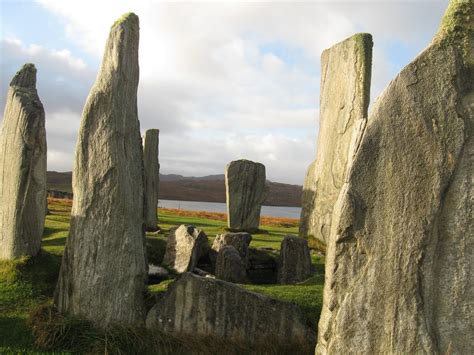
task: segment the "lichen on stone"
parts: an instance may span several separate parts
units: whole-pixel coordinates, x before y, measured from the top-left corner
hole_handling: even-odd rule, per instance
[[[356,43],[357,50],[360,51],[361,65],[366,66],[366,68],[361,68],[360,73],[364,75],[361,79],[363,85],[363,92],[366,92],[370,98],[371,73],[372,61],[372,54],[373,42],[372,35],[368,33],[356,33],[353,37]],[[369,100],[367,100],[365,110],[366,111],[368,110]]]
[[[474,5],[472,0],[451,0],[447,10],[444,15],[438,32],[433,41],[438,41],[443,45],[449,45],[458,44],[461,46],[463,53],[463,57],[466,59],[468,55],[470,38],[474,38]]]
[[[138,17],[135,13],[131,12],[129,12],[124,14],[119,18],[112,24],[111,28],[115,27],[121,24],[130,18],[136,17],[134,18],[138,19]]]

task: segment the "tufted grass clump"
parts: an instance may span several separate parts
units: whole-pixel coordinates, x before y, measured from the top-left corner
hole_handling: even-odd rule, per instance
[[[53,305],[47,303],[39,306],[30,313],[27,323],[33,333],[36,348],[41,350],[60,351],[91,354],[101,353],[108,354],[164,354],[179,353],[183,347],[177,339],[142,327],[126,327],[118,325],[112,325],[104,329],[96,327],[89,321],[59,313]]]

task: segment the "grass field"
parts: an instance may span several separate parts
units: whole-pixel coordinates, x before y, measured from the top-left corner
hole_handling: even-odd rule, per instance
[[[27,323],[30,312],[42,304],[51,302],[55,286],[69,226],[71,201],[65,200],[49,200],[50,213],[46,220],[41,254],[34,258],[23,258],[13,261],[0,261],[0,353],[32,353],[36,351],[35,340]],[[225,214],[164,209],[159,209],[159,224],[162,230],[159,234],[147,233],[147,247],[149,262],[159,263],[163,256],[166,244],[166,235],[170,228],[182,224],[191,224],[205,231],[211,244],[215,235],[226,231]],[[296,303],[302,308],[311,324],[316,325],[318,320],[322,302],[322,293],[324,278],[324,260],[320,256],[312,255],[313,263],[317,271],[315,275],[304,283],[296,285],[244,285],[245,288],[277,298]],[[278,218],[262,218],[261,233],[253,234],[252,247],[270,247],[279,251],[281,241],[286,234],[297,234],[297,220]],[[150,293],[164,292],[170,281],[168,280],[157,285],[149,286]]]

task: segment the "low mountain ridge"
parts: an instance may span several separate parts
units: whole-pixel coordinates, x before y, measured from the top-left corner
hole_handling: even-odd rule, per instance
[[[200,177],[187,177],[175,174],[160,174],[160,182],[159,195],[160,199],[169,200],[212,202],[218,202],[225,203],[225,191],[224,174],[211,175]],[[271,206],[278,206],[301,207],[302,186],[275,182],[267,180],[266,184],[268,191],[267,199],[265,200],[264,205]],[[72,172],[62,172],[48,171],[47,176],[47,180],[48,190],[72,193]]]

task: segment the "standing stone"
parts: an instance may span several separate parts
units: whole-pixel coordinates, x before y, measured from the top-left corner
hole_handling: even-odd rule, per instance
[[[224,247],[228,245],[233,246],[237,251],[247,267],[249,263],[248,257],[249,249],[249,245],[253,237],[249,233],[243,232],[239,232],[237,233],[227,233],[221,234],[216,236],[212,245],[212,250],[218,253]]]
[[[347,180],[343,187],[335,208],[326,262],[326,276],[322,314],[319,324],[317,353],[339,354],[346,353],[387,353],[470,354],[474,348],[474,181],[474,4],[470,1],[451,1],[438,34],[429,46],[399,73],[384,91],[371,112],[368,125]]]
[[[261,206],[266,197],[265,182],[266,182],[265,171],[265,165],[246,160],[233,161],[227,165],[225,172],[226,197],[228,218],[228,228],[235,230],[243,230],[250,231],[258,229],[260,221],[260,216]]]
[[[278,282],[281,284],[292,284],[304,281],[311,275],[311,258],[307,240],[294,236],[286,236],[281,243],[278,273]]]
[[[330,231],[333,208],[346,177],[346,173],[352,159],[353,151],[366,125],[370,93],[371,62],[372,54],[372,38],[370,34],[357,34],[324,51],[321,57],[321,86],[319,132],[316,159],[309,167],[303,188],[302,207],[299,236],[309,240],[312,246],[318,241],[326,243]]]
[[[25,255],[35,256],[40,250],[46,212],[46,175],[47,153],[44,110],[36,89],[36,67],[32,64],[25,64],[16,74],[11,82],[7,97],[0,136],[0,259],[11,259]]]
[[[208,254],[209,248],[207,236],[204,232],[193,226],[189,225],[180,225],[179,227],[171,230],[169,235],[163,262],[163,264],[167,265],[175,270],[176,272],[181,273],[188,271],[190,272],[194,269],[201,258]]]
[[[117,324],[126,326],[143,325],[145,314],[143,298],[147,273],[147,264],[145,259],[143,165],[141,141],[137,111],[137,90],[139,78],[138,52],[139,36],[139,19],[134,13],[128,13],[113,24],[106,46],[101,68],[84,108],[77,145],[73,177],[73,203],[70,228],[55,294],[55,303],[59,311],[90,320],[98,326]]]
[[[215,272],[216,278],[226,281],[234,283],[243,283],[247,282],[246,271],[246,265],[244,261],[241,257],[237,249],[230,245],[228,245],[221,248],[218,254],[216,263],[216,267]]]
[[[275,299],[246,290],[234,284],[219,280],[201,277],[190,273],[185,273],[176,281],[169,286],[167,292],[153,307],[148,313],[146,323],[147,328],[154,329],[179,337],[206,338],[211,341],[215,339],[247,346],[252,349],[251,353],[268,353],[268,349],[272,349],[272,353],[277,353],[279,348],[291,349],[291,353],[306,354],[314,350],[315,340],[314,331],[309,325],[299,307],[292,303]],[[266,351],[257,351],[263,347]]]
[[[147,230],[152,231],[157,230],[157,225],[158,221],[157,214],[159,179],[159,170],[160,166],[158,158],[159,146],[159,129],[150,129],[145,132],[144,140],[144,152],[143,156],[145,179],[145,225]]]

